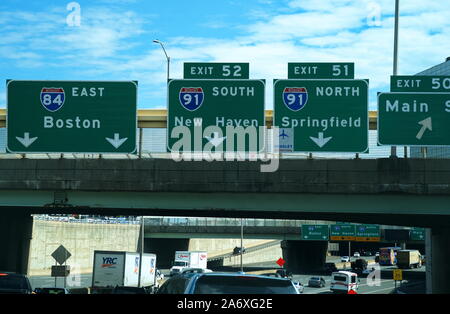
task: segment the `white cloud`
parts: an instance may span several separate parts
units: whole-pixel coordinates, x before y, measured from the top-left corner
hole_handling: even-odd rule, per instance
[[[289,6],[276,12],[263,12],[253,24],[239,26],[240,33],[245,35],[223,38],[174,36],[165,40],[165,46],[171,58],[171,78],[182,78],[183,62],[192,61],[219,62],[249,62],[251,78],[266,79],[267,90],[266,94],[268,110],[272,105],[272,79],[287,78],[287,62],[355,62],[356,78],[370,78],[371,94],[387,90],[392,69],[393,47],[393,0],[325,0],[321,1],[299,0],[290,2]],[[46,62],[46,66],[71,68],[76,63],[76,69],[71,71],[78,77],[98,79],[105,77],[109,79],[138,79],[140,84],[140,95],[146,99],[161,98],[160,103],[139,104],[145,108],[165,106],[166,86],[166,59],[160,47],[149,40],[141,51],[130,49],[142,44],[136,39],[149,32],[147,16],[131,11],[118,11],[102,7],[82,8],[81,27],[70,28],[65,25],[66,11],[31,14],[20,12],[12,14],[0,13],[1,30],[0,57],[5,60],[20,61],[21,66],[40,66]],[[400,74],[414,74],[443,61],[450,50],[450,42],[447,35],[450,30],[450,8],[442,2],[430,2],[425,6],[417,0],[401,2],[399,65]],[[379,27],[368,27],[367,22],[375,8],[380,8]],[[222,21],[211,21],[207,26],[220,28]],[[50,61],[42,57],[47,54],[56,55]],[[15,17],[17,23],[10,26],[11,15]],[[375,99],[371,99],[371,110],[375,109]]]

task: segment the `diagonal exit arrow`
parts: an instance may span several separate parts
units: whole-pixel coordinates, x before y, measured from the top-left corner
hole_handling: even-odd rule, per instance
[[[420,141],[423,136],[425,131],[428,129],[431,131],[432,131],[432,119],[433,118],[429,117],[417,123],[422,125],[422,127],[419,132],[416,136],[416,137]]]
[[[120,137],[119,133],[115,133],[114,135],[114,139],[108,138],[105,139],[117,149],[129,138],[126,138],[120,139]]]
[[[312,137],[309,138],[312,140],[321,148],[329,142],[332,138],[333,137],[330,137],[324,138],[324,136],[322,132],[319,132],[318,134],[318,138]]]
[[[20,143],[26,147],[28,147],[34,142],[38,139],[38,137],[30,138],[28,132],[25,132],[23,138],[19,137],[16,137],[16,138]]]

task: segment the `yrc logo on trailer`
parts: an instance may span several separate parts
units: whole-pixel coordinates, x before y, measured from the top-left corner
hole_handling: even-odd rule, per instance
[[[117,258],[109,257],[103,257],[103,262],[101,266],[103,268],[115,268],[115,267],[117,264]]]
[[[51,112],[55,112],[59,110],[64,105],[65,99],[65,93],[63,88],[51,88],[43,87],[40,94],[40,99],[41,103],[47,110]]]

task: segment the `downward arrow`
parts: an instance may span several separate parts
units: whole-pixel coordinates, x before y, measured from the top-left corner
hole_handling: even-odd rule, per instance
[[[333,137],[330,137],[324,138],[322,132],[319,132],[318,137],[319,138],[311,137],[309,138],[312,140],[321,148],[329,142],[332,138]]]
[[[120,139],[120,135],[117,133],[114,134],[114,139],[108,138],[105,139],[117,149],[129,138],[126,138]]]
[[[28,132],[25,132],[23,138],[17,137],[16,138],[20,143],[26,147],[29,147],[34,141],[38,139],[38,137],[30,138]]]
[[[214,132],[213,135],[215,136],[211,137],[205,136],[206,139],[215,147],[219,146],[226,138],[227,137],[219,137],[219,136],[218,132]]]
[[[417,123],[422,125],[422,127],[419,132],[416,136],[416,137],[420,141],[423,136],[423,135],[427,128],[428,129],[431,131],[432,131],[432,119],[433,118],[429,117]]]

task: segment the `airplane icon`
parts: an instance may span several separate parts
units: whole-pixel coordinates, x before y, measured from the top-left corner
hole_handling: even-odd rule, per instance
[[[284,129],[283,128],[282,134],[281,134],[278,136],[282,137],[283,140],[285,137],[289,137],[290,136],[286,134]]]

